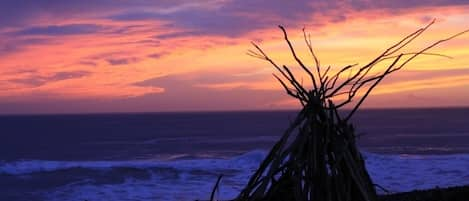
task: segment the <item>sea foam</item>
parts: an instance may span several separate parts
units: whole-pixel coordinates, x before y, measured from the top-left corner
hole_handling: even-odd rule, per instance
[[[78,168],[93,171],[100,171],[100,175],[108,173],[106,177],[123,176],[124,180],[108,183],[96,182],[97,178],[88,172],[80,179],[44,192],[45,200],[75,200],[79,201],[88,200],[184,200],[207,199],[218,175],[223,174],[219,195],[220,199],[229,199],[234,197],[243,187],[265,156],[267,152],[260,150],[256,150],[228,159],[217,159],[167,160],[117,161],[21,161],[0,163],[0,174],[22,177],[27,175],[26,179],[46,173],[51,174],[65,170],[72,170]],[[424,189],[436,187],[444,187],[469,184],[469,155],[464,154],[444,155],[385,155],[364,152],[367,168],[374,182],[392,192],[399,192],[417,189]],[[142,171],[150,176],[142,178],[130,176],[137,171]]]

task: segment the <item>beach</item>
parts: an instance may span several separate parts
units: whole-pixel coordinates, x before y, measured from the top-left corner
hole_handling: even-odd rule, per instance
[[[114,114],[5,116],[0,117],[0,125],[3,129],[0,156],[0,200],[133,200],[207,200],[219,174],[224,175],[220,185],[219,195],[220,199],[230,199],[237,195],[272,146],[295,115],[295,111],[276,111],[272,112],[228,112],[182,113]],[[440,109],[380,109],[360,111],[353,120],[359,135],[358,144],[364,156],[367,168],[374,182],[391,192],[401,192],[438,187],[442,188],[469,184],[469,150],[469,126],[463,117],[469,110],[462,108]],[[386,192],[378,190],[382,195]]]

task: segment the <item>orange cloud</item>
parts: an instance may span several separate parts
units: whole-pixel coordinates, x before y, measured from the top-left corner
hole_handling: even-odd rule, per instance
[[[352,5],[337,5],[325,13],[304,11],[302,16],[294,16],[295,21],[285,20],[286,16],[277,15],[277,6],[265,8],[258,13],[234,11],[229,17],[217,12],[218,17],[236,25],[231,31],[222,23],[201,13],[224,9],[225,1],[214,1],[206,5],[186,4],[172,7],[168,10],[155,8],[143,13],[126,13],[118,15],[119,9],[106,12],[107,16],[89,15],[85,18],[73,17],[64,19],[42,20],[34,26],[0,29],[0,97],[4,100],[30,100],[40,94],[59,100],[90,100],[99,99],[112,100],[145,97],[157,94],[163,96],[168,93],[172,99],[185,98],[185,93],[194,95],[205,90],[229,92],[233,90],[244,90],[246,94],[236,94],[240,100],[248,98],[254,92],[264,91],[266,96],[272,96],[270,92],[281,93],[281,86],[270,76],[275,70],[268,64],[245,55],[250,46],[249,41],[259,41],[261,46],[278,62],[295,68],[295,63],[273,22],[286,22],[292,40],[300,55],[312,67],[313,62],[304,44],[300,27],[304,25],[311,34],[313,44],[324,66],[332,65],[332,73],[345,65],[355,63],[364,64],[377,55],[388,46],[435,17],[438,22],[406,51],[412,52],[432,42],[469,27],[465,19],[469,18],[469,7],[464,5],[434,5],[392,9],[392,4],[382,9],[373,7],[360,10]],[[465,35],[432,50],[455,58],[453,59],[425,56],[408,65],[406,69],[435,72],[423,74],[421,78],[411,77],[405,71],[397,73],[374,92],[379,96],[433,88],[446,89],[467,84],[467,75],[439,74],[445,70],[469,69],[469,36]],[[265,97],[266,103],[256,103],[255,108],[292,107],[284,94],[282,99]],[[195,14],[205,21],[184,22],[188,24],[173,24]],[[256,22],[269,22],[269,24],[247,26],[245,18]],[[271,21],[260,19],[261,15],[274,16]],[[172,79],[161,79],[148,84],[152,79],[168,77]],[[307,5],[307,7],[329,6],[325,3],[320,5]],[[467,104],[469,99],[462,98],[461,105]],[[166,108],[176,107],[169,100]],[[210,109],[212,103],[207,102],[204,109]],[[243,18],[242,24],[237,17]],[[147,81],[146,85],[137,84]]]

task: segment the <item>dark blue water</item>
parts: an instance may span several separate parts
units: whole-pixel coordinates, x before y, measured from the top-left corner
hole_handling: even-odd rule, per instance
[[[216,175],[206,169],[217,165],[203,160],[212,158],[222,159],[231,158],[255,150],[268,150],[283,132],[295,115],[295,111],[278,111],[274,112],[232,112],[184,113],[113,114],[0,116],[0,200],[73,200],[77,192],[85,198],[89,195],[77,189],[92,185],[100,189],[114,185],[129,184],[129,178],[141,185],[150,180],[152,185],[158,185],[168,181],[171,185],[178,181],[187,184],[186,180],[197,181],[211,181]],[[361,149],[370,152],[382,154],[415,154],[424,155],[469,153],[469,108],[449,108],[445,109],[410,109],[360,110],[353,119],[359,137],[358,142]],[[234,173],[239,170],[223,162],[221,166],[225,174],[240,175],[249,175],[249,173]],[[233,164],[249,164],[253,169],[260,159],[255,153],[238,160],[256,159],[249,162],[237,162]],[[188,160],[200,160],[189,164],[202,163],[194,169],[186,170],[187,164],[174,164],[170,162]],[[169,164],[148,165],[153,163],[148,161],[169,161]],[[130,188],[113,186],[115,193]],[[244,179],[233,176],[233,184]],[[105,190],[94,195],[107,195]],[[134,196],[146,195],[144,191]],[[159,193],[166,195],[165,190]],[[162,181],[160,177],[168,179]]]
[[[0,116],[0,160],[8,161],[21,159],[32,160],[108,160],[141,159],[180,154],[194,155],[213,154],[235,154],[258,148],[268,148],[282,133],[296,113],[292,111],[280,112],[224,112],[202,113],[175,113],[64,115],[4,116]],[[365,110],[359,111],[353,120],[360,135],[359,143],[363,148],[372,152],[387,153],[401,153],[468,152],[469,142],[469,109],[401,109],[399,110]]]
[[[167,155],[185,154],[194,155],[200,154],[239,153],[255,148],[265,148],[280,135],[288,124],[290,118],[294,118],[294,112],[233,112],[231,113],[177,113],[133,114],[109,114],[75,115],[19,116],[6,116],[0,117],[0,160],[36,159],[43,160],[119,160],[152,158]],[[260,145],[256,139],[262,141]]]

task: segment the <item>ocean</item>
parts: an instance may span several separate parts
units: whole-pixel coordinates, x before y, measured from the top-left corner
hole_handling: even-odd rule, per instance
[[[262,112],[221,112],[110,114],[46,115],[20,115],[0,116],[0,201],[136,201],[164,200],[168,201],[191,200],[207,200],[218,175],[224,174],[218,194],[220,199],[230,199],[237,195],[268,151],[295,117],[296,111],[268,111]],[[359,136],[358,143],[373,181],[392,192],[469,184],[469,108],[448,108],[444,109],[376,109],[360,110],[352,120]]]

